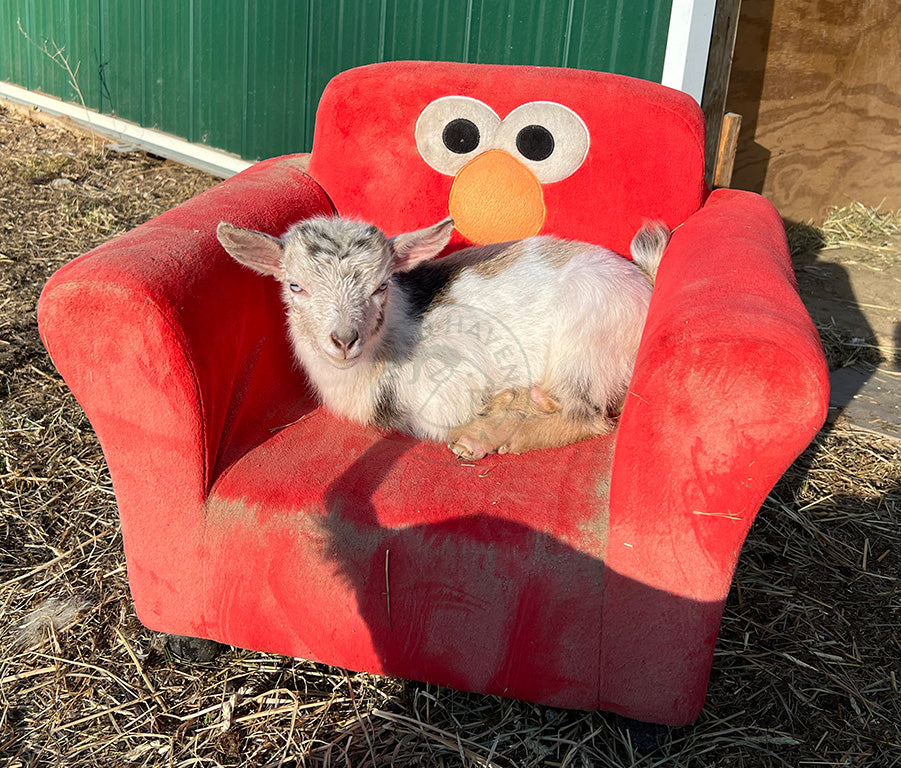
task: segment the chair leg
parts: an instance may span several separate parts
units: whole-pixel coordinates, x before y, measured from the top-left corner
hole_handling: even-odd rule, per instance
[[[212,640],[176,635],[166,635],[166,646],[173,656],[182,661],[197,663],[207,663],[213,661],[227,646]]]
[[[623,727],[627,731],[632,745],[639,754],[647,755],[657,751],[665,744],[670,730],[668,726],[655,723],[641,721],[621,716],[619,720]]]

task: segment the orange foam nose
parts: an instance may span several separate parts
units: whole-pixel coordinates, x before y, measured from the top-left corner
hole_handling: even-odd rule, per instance
[[[449,202],[449,211],[457,230],[470,241],[479,245],[520,239],[537,234],[543,225],[546,213],[541,185],[531,170],[505,151],[490,150],[477,156],[457,173],[452,186]]]

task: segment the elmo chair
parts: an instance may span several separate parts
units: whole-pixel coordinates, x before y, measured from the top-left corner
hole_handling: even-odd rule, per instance
[[[636,719],[672,725],[693,722],[703,705],[722,610],[742,543],[764,497],[821,426],[827,409],[827,372],[818,336],[798,297],[779,215],[760,195],[704,187],[704,120],[695,103],[682,93],[632,78],[578,70],[398,61],[350,70],[331,81],[319,104],[312,155],[269,159],[70,263],[53,276],[43,292],[38,313],[43,342],[95,428],[110,468],[121,518],[129,582],[140,621],[153,630],[561,707],[611,710]],[[390,234],[421,228],[452,214],[458,225],[450,249],[543,233],[605,245],[623,254],[642,221],[659,218],[676,229],[662,261],[630,389],[616,434],[556,449],[461,463],[444,447],[342,421],[319,407],[290,354],[277,284],[234,263],[219,246],[214,229],[221,220],[279,235],[303,217],[336,212],[376,223]],[[474,316],[470,332],[484,344],[505,344]]]

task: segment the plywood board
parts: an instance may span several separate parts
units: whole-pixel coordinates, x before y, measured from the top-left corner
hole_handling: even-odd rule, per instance
[[[844,2],[840,0],[742,0],[727,108],[742,115],[743,120],[731,186],[761,192],[772,200],[788,219],[822,221],[828,206],[858,202],[894,209],[901,208],[901,5],[895,0]]]

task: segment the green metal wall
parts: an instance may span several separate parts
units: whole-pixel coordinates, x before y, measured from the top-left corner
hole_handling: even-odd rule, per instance
[[[0,0],[0,79],[77,103],[83,98],[88,107],[252,159],[310,149],[316,104],[326,83],[335,74],[350,67],[384,60],[427,59],[562,66],[617,72],[660,81],[672,0]],[[76,76],[80,98],[63,65],[63,57]],[[62,54],[54,62],[43,51]]]

